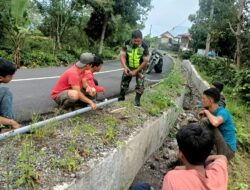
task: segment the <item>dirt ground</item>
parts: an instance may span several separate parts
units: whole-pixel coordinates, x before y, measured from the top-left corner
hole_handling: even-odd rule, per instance
[[[169,135],[166,139],[162,146],[148,159],[144,165],[140,170],[134,180],[133,184],[136,183],[144,182],[149,184],[157,190],[161,190],[163,179],[167,172],[172,169],[177,165],[179,165],[178,155],[177,154],[178,150],[178,146],[175,137],[176,133],[181,126],[185,125],[189,122],[197,122],[197,113],[201,108],[200,99],[198,91],[189,85],[187,88],[187,92],[185,96],[183,107],[183,111],[180,115],[174,128],[171,129]]]

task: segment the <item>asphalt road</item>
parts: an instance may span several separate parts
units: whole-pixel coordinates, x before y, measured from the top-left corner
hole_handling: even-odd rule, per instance
[[[33,114],[40,114],[47,113],[51,112],[56,105],[50,97],[50,93],[52,88],[59,77],[67,68],[65,67],[58,67],[56,68],[48,68],[26,69],[19,69],[14,76],[13,80],[9,83],[5,85],[0,85],[9,87],[12,92],[14,97],[13,101],[13,105],[16,116],[18,121],[25,121],[30,120]],[[121,66],[118,61],[111,61],[103,65],[101,72],[95,74],[95,77],[98,81],[100,85],[105,87],[107,89],[105,93],[98,94],[98,99],[100,100],[105,98],[109,98],[113,97],[118,96],[120,89],[120,84],[122,72]],[[164,57],[163,72],[159,74],[152,72],[152,74],[146,76],[147,83],[151,83],[164,77],[170,70],[172,62],[169,57]],[[130,90],[134,89],[135,83],[135,79],[133,79],[130,85]]]

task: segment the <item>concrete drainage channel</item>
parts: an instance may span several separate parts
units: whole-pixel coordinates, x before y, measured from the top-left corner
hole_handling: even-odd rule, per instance
[[[144,163],[150,156],[156,150],[161,146],[170,129],[175,123],[181,109],[184,98],[185,90],[183,87],[182,95],[175,100],[176,107],[170,109],[166,112],[164,112],[162,116],[153,122],[146,122],[143,128],[131,135],[129,139],[122,145],[118,148],[114,149],[111,153],[100,159],[91,160],[84,165],[86,165],[85,170],[81,172],[81,177],[75,180],[70,184],[64,184],[54,187],[54,190],[97,190],[101,189],[110,190],[126,190],[128,189],[137,173]],[[207,82],[203,81],[189,61],[183,61],[182,68],[188,80],[191,80],[195,87],[201,92],[208,87]]]

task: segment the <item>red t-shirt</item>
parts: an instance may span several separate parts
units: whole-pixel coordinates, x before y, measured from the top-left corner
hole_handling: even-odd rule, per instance
[[[102,92],[106,90],[102,87],[100,86],[98,86],[96,85],[94,81],[94,77],[92,72],[90,70],[86,70],[81,76],[84,80],[84,78],[87,79],[87,82],[90,87],[95,88],[96,92]]]
[[[51,98],[55,100],[58,94],[66,90],[72,89],[72,86],[78,86],[82,87],[81,78],[81,73],[79,69],[74,65],[72,66],[62,74],[54,86],[51,92]]]
[[[191,170],[180,170],[176,169],[169,172],[167,174],[164,178],[163,186],[162,190],[227,190],[228,176],[227,166],[226,162],[222,159],[217,159],[206,167],[205,172],[206,170],[206,177],[202,176],[199,172],[193,169]]]

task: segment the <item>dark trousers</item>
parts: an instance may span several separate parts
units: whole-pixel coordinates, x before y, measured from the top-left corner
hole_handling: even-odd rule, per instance
[[[124,96],[127,91],[128,91],[130,83],[132,79],[132,76],[131,75],[127,75],[124,73],[123,73],[120,86],[120,95],[123,95]],[[144,78],[145,78],[143,74],[143,71],[140,71],[136,76],[136,85],[135,89],[136,93],[141,94],[143,94],[144,90]]]
[[[12,94],[8,88],[4,87],[0,87],[0,116],[11,119],[15,119],[15,116],[13,112],[12,106],[12,102],[13,98]]]
[[[218,128],[212,126],[207,118],[205,118],[199,121],[200,125],[201,125],[207,128],[213,132],[215,144],[217,154],[220,155],[225,155],[229,161],[231,159],[234,157],[234,151],[232,151],[230,147],[227,144],[224,139],[224,138]]]

